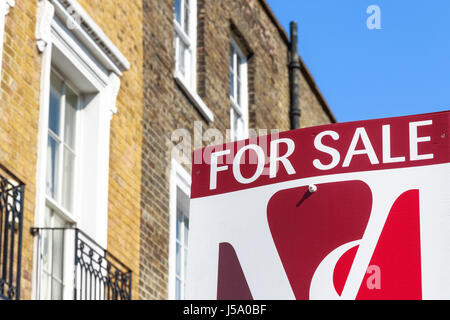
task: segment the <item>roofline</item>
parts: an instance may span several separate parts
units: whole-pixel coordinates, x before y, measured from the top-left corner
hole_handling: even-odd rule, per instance
[[[329,105],[318,87],[310,71],[304,62],[300,55],[299,57],[301,66],[301,70],[303,75],[321,104],[324,110],[332,121],[336,124],[337,120]],[[266,12],[270,19],[276,27],[283,41],[288,45],[290,44],[290,40],[288,35],[285,29],[280,23],[272,10],[266,0],[258,0]]]

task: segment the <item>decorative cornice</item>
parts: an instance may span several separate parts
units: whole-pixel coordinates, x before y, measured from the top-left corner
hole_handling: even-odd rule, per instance
[[[36,31],[36,41],[38,50],[42,53],[50,42],[51,38],[52,22],[56,16],[60,23],[64,24],[66,29],[70,31],[91,53],[106,70],[114,72],[119,75],[130,68],[130,63],[119,50],[103,32],[97,24],[93,21],[76,0],[39,0],[38,9],[38,15]]]
[[[85,42],[90,45],[94,44],[96,46],[104,53],[102,55],[110,61],[104,61],[112,65],[110,69],[114,69],[119,75],[130,68],[130,63],[120,51],[104,33],[101,29],[89,16],[86,12],[76,0],[49,0],[54,4],[56,11],[55,13],[79,39],[80,41]]]

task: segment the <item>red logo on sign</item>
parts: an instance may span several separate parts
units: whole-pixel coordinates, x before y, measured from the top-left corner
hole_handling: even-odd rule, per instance
[[[318,267],[327,256],[339,247],[362,239],[368,223],[372,208],[372,195],[369,187],[363,181],[347,181],[317,185],[319,192],[311,194],[306,187],[283,190],[275,194],[269,202],[267,212],[270,229],[279,255],[296,298],[301,299],[309,299],[312,279]],[[392,206],[372,255],[367,273],[361,283],[356,299],[422,299],[421,282],[419,204],[419,190],[411,190],[402,194]],[[359,249],[357,244],[341,254],[334,267],[332,278],[334,288],[340,297]],[[372,271],[379,272],[381,283],[373,287],[369,284]]]

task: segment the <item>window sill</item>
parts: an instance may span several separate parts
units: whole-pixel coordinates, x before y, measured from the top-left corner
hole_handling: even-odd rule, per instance
[[[186,94],[190,100],[196,107],[198,110],[205,118],[208,122],[213,122],[214,120],[214,116],[212,112],[203,101],[198,94],[188,87],[185,83],[181,75],[176,71],[175,70],[174,76],[175,80],[182,89]]]

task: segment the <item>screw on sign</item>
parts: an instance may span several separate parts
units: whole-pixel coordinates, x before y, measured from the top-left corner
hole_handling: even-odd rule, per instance
[[[450,253],[446,246],[450,241],[450,141],[448,133],[450,126],[450,112],[336,124],[284,132],[268,144],[268,149],[257,143],[228,144],[200,150],[210,154],[211,162],[193,165],[191,204],[190,254],[188,258],[187,297],[193,299],[433,299],[450,298],[450,280],[445,274],[445,267],[450,261]],[[252,152],[258,161],[246,162]],[[220,158],[226,155],[231,160],[224,163]]]

